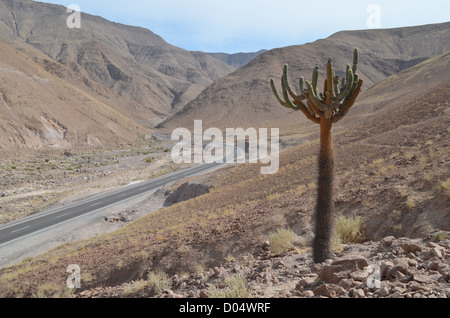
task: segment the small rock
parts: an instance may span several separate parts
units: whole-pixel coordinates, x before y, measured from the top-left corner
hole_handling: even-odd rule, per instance
[[[431,278],[429,276],[425,275],[414,275],[413,278],[413,280],[419,283],[427,284],[432,282]]]
[[[321,285],[315,288],[314,291],[313,290],[315,296],[324,296],[329,298],[333,298],[333,296],[327,284],[323,284],[325,285]]]
[[[260,262],[258,266],[258,269],[266,269],[272,267],[272,264],[270,260],[267,260]]]
[[[411,281],[407,286],[410,290],[416,292],[414,291],[418,291],[420,290],[425,291],[426,289],[425,287],[421,286],[418,282],[414,281]]]
[[[428,252],[428,259],[437,258],[442,259],[443,257],[443,255],[440,249],[441,248],[433,247],[435,248],[431,248]]]
[[[353,279],[351,279],[345,278],[340,281],[338,285],[342,287],[347,290],[348,290],[356,285],[355,284],[355,283]]]
[[[409,242],[406,242],[402,244],[401,247],[405,252],[406,253],[413,253],[420,252],[422,251],[422,247],[418,244]]]
[[[365,293],[363,289],[354,289],[353,293],[352,294],[354,298],[365,298]]]
[[[439,263],[434,261],[435,262],[432,262],[428,265],[427,270],[438,271],[440,266],[440,264]]]
[[[339,266],[341,271],[346,270],[362,270],[366,267],[368,266],[368,260],[364,257],[360,255],[356,254],[349,254],[342,257],[338,258],[337,258],[333,261],[331,265],[334,266]]]
[[[390,247],[392,244],[396,239],[396,238],[392,236],[387,236],[389,237],[386,237],[381,240],[380,241],[380,245],[383,247]]]
[[[418,265],[418,261],[415,259],[409,259],[408,262],[408,266],[415,267],[419,266]]]
[[[333,284],[329,284],[328,287],[330,291],[335,293],[336,295],[340,296],[344,296],[348,294],[348,289],[344,289],[343,287]]]
[[[205,298],[209,298],[209,295],[207,291],[206,290],[202,290],[199,295],[201,299],[202,298],[205,299]]]
[[[394,293],[389,296],[389,298],[403,298],[403,297],[400,292],[399,293],[398,291]]]
[[[308,291],[303,292],[303,297],[308,298],[310,298],[314,297],[314,292],[310,290],[306,290]]]
[[[389,261],[383,261],[380,266],[380,270],[381,278],[389,277],[388,276],[388,272],[395,266],[393,262]]]
[[[281,268],[286,267],[286,265],[283,261],[279,260],[278,260],[274,262],[273,266],[276,268]]]
[[[355,271],[350,274],[350,277],[356,281],[360,281],[361,282],[366,280],[369,275],[369,273],[365,271]]]
[[[380,297],[385,297],[389,295],[390,293],[389,294],[389,289],[387,287],[383,287],[377,291],[377,295]]]
[[[300,288],[310,288],[314,283],[315,279],[311,278],[304,278],[300,280],[296,286],[296,289],[300,290]]]
[[[342,279],[347,277],[347,273],[346,272],[342,272],[340,271],[340,267],[336,266],[328,265],[324,265],[319,272],[319,274],[318,278],[322,281],[326,283],[330,283],[335,284],[339,283]]]
[[[214,270],[214,276],[217,278],[219,278],[221,274],[221,270],[217,267],[216,267],[212,270]]]

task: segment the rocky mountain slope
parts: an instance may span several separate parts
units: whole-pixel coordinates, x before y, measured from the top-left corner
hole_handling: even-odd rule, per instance
[[[52,60],[34,48],[19,42],[11,42],[7,44],[0,41],[0,155],[13,155],[18,149],[38,149],[46,147],[98,147],[131,143],[150,134],[145,128],[134,121],[133,118],[137,111],[148,116],[154,116],[151,111],[143,109],[136,103],[132,104],[122,97],[85,78],[71,71],[66,71],[64,66]],[[66,73],[70,79],[65,80]]]
[[[280,80],[283,64],[289,63],[292,83],[296,88],[300,76],[310,79],[314,66],[318,64],[321,69],[320,75],[323,80],[327,59],[332,56],[338,76],[342,75],[346,65],[352,61],[352,54],[354,47],[358,47],[360,52],[359,73],[364,82],[363,91],[367,90],[375,84],[392,75],[433,57],[446,53],[450,50],[450,23],[437,24],[405,28],[339,32],[327,38],[311,43],[272,50],[262,54],[240,69],[214,83],[206,89],[194,100],[159,126],[169,130],[178,127],[192,128],[195,119],[203,119],[205,127],[217,127],[222,129],[229,127],[281,127],[302,124],[303,117],[279,106],[272,94],[268,81],[270,77]],[[357,105],[362,105],[360,100]]]

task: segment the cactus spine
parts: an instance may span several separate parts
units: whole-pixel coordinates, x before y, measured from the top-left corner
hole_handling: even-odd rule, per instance
[[[312,82],[300,78],[300,94],[296,93],[290,86],[288,78],[288,65],[284,65],[282,80],[281,79],[283,100],[279,94],[273,79],[270,79],[272,90],[278,102],[284,107],[302,112],[309,120],[320,125],[320,143],[318,189],[317,202],[315,216],[315,236],[313,244],[313,254],[314,262],[319,263],[325,261],[332,254],[330,249],[332,226],[332,214],[334,207],[333,193],[334,187],[334,163],[335,159],[332,134],[332,125],[340,121],[348,112],[355,102],[360,93],[363,82],[356,73],[359,56],[358,49],[354,49],[353,66],[347,65],[345,77],[339,87],[339,78],[335,73],[331,59],[328,60],[327,69],[327,77],[324,84],[324,92],[319,92],[318,88],[319,66],[314,67]]]

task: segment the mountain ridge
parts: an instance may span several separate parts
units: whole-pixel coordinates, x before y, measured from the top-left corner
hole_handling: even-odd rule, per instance
[[[158,128],[170,130],[176,127],[185,127],[191,129],[195,119],[202,119],[207,126],[220,128],[233,127],[262,127],[270,125],[287,126],[305,122],[302,117],[292,116],[293,112],[279,107],[271,92],[268,82],[270,77],[276,78],[278,86],[284,64],[289,63],[292,84],[296,83],[301,75],[309,79],[315,65],[320,65],[320,77],[325,78],[324,67],[329,57],[333,58],[337,73],[341,75],[347,64],[351,62],[354,47],[359,47],[360,57],[358,72],[364,81],[363,91],[368,89],[385,78],[450,50],[450,22],[439,24],[402,28],[337,32],[328,38],[305,44],[274,49],[260,55],[244,66],[207,87],[203,92],[183,108],[159,125]]]

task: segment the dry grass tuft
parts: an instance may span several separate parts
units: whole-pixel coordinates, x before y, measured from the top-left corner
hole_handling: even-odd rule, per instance
[[[361,230],[362,224],[362,216],[357,216],[349,217],[341,216],[337,218],[335,223],[333,236],[332,243],[334,247],[338,247],[343,244],[360,243],[364,240],[364,236]]]
[[[269,234],[270,250],[273,254],[278,255],[283,254],[294,248],[293,244],[297,236],[291,229],[278,229],[277,231]]]
[[[247,282],[243,277],[236,275],[225,279],[225,288],[221,289],[214,286],[208,289],[208,294],[209,298],[225,298],[229,299],[236,298],[251,298],[252,294],[251,289],[246,286]]]

